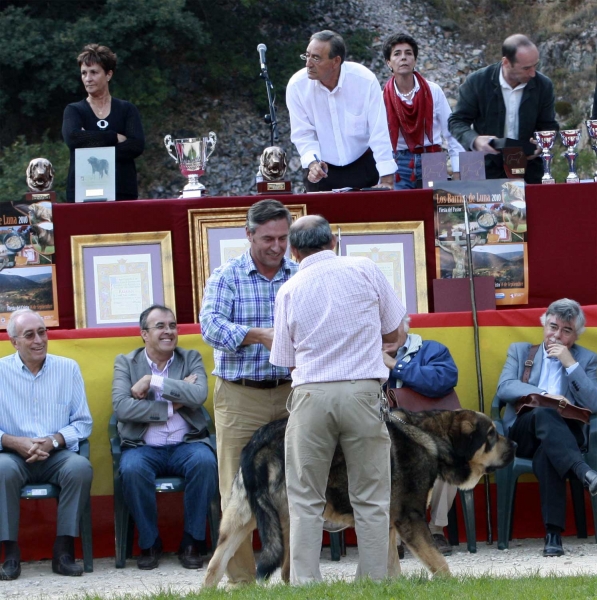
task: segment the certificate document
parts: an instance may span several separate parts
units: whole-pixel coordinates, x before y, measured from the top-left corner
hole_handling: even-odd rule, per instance
[[[96,294],[95,300],[97,320],[97,324],[118,324],[137,320],[141,312],[153,303],[151,254],[147,253],[115,256],[94,256],[93,261],[93,270]]]

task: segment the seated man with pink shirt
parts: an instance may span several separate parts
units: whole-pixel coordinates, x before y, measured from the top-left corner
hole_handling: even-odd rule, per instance
[[[184,530],[178,554],[183,568],[196,569],[203,567],[201,555],[206,553],[205,542],[207,512],[217,485],[217,462],[201,407],[206,400],[208,391],[207,378],[200,354],[194,350],[186,350],[177,346],[178,336],[175,316],[169,308],[154,304],[140,314],[140,329],[145,345],[126,355],[118,355],[115,362],[112,396],[123,451],[120,466],[125,501],[138,529],[141,554],[137,560],[138,568],[145,570],[157,568],[162,551],[162,545],[157,526],[157,505],[155,489],[155,478],[166,474],[184,477],[186,484],[184,495]]]

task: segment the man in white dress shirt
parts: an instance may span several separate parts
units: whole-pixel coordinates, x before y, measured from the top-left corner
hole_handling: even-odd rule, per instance
[[[322,216],[311,215],[299,218],[291,227],[289,240],[293,253],[300,260],[299,272],[281,287],[275,301],[274,337],[270,359],[271,364],[293,368],[292,375],[293,394],[289,402],[290,413],[285,438],[286,479],[290,519],[290,578],[292,584],[304,584],[321,580],[319,564],[326,485],[334,451],[339,442],[346,458],[350,495],[359,547],[359,563],[356,576],[382,580],[387,574],[387,556],[389,540],[390,469],[390,439],[385,423],[380,420],[381,383],[387,379],[388,372],[382,357],[382,343],[392,343],[398,340],[398,329],[405,310],[388,281],[374,262],[365,257],[339,257],[333,252],[336,241],[326,220]]]
[[[285,94],[291,122],[291,139],[300,154],[307,191],[325,191],[345,187],[357,189],[380,186],[391,188],[396,167],[392,154],[385,109],[379,84],[374,74],[367,68],[357,63],[345,61],[346,48],[342,37],[333,31],[325,30],[312,35],[305,54],[300,56],[307,64],[290,79]]]
[[[28,483],[50,483],[60,487],[57,521],[57,535],[53,550],[52,571],[60,575],[79,576],[83,573],[83,566],[74,562],[74,537],[79,536],[79,523],[82,512],[89,498],[93,472],[89,461],[78,454],[79,442],[91,435],[92,419],[87,403],[82,375],[76,361],[47,353],[48,340],[47,331],[42,318],[35,312],[28,309],[21,309],[12,313],[6,330],[17,353],[0,359],[0,412],[0,540],[4,543],[5,559],[0,569],[0,580],[14,580],[21,574],[20,551],[17,540],[19,527],[19,504],[21,488]]]

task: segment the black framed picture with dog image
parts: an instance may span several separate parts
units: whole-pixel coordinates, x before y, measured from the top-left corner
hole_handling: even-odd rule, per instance
[[[114,201],[116,197],[116,163],[114,147],[98,147],[96,148],[80,148],[75,150],[75,202],[108,201]]]

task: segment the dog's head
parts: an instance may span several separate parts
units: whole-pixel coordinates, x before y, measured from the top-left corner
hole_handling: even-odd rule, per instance
[[[448,435],[456,457],[462,459],[463,468],[456,470],[461,481],[453,481],[461,489],[472,489],[482,476],[495,470],[506,466],[514,460],[516,445],[513,441],[499,434],[492,420],[485,414],[470,410],[452,411]]]
[[[42,158],[36,158],[31,160],[26,171],[27,183],[30,190],[34,192],[44,192],[50,190],[54,181],[55,170],[49,160]]]
[[[275,146],[265,148],[261,156],[260,163],[260,171],[265,181],[270,181],[279,180],[283,178],[285,174],[287,166],[286,159],[286,155],[282,148]]]

